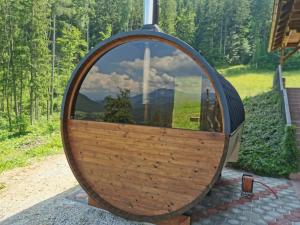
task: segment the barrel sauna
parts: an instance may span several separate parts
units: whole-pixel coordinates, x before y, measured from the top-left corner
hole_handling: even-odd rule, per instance
[[[182,214],[199,202],[207,193],[219,177],[225,162],[234,160],[237,155],[244,118],[244,110],[242,102],[236,90],[205,61],[204,57],[183,41],[164,33],[149,29],[144,29],[116,35],[100,43],[84,58],[75,70],[70,80],[64,96],[61,120],[62,137],[66,156],[73,172],[81,186],[95,202],[116,215],[133,220],[150,222],[164,220],[176,215]]]

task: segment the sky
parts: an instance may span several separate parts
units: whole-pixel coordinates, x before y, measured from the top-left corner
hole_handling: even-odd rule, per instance
[[[189,92],[198,91],[197,96],[199,96],[201,89],[198,82],[194,82],[198,77],[200,81],[204,76],[199,66],[187,55],[174,47],[158,41],[132,41],[121,45],[111,50],[101,57],[89,71],[80,89],[80,93],[95,101],[102,101],[108,95],[114,96],[119,93],[119,89],[129,89],[132,97],[143,93],[143,73],[145,48],[148,47],[150,52],[149,92],[152,92],[158,89],[172,89],[176,88],[178,92]],[[181,86],[179,82],[183,78],[187,81]]]

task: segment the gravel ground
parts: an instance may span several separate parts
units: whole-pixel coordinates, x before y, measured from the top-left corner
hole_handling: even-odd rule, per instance
[[[68,198],[68,196],[73,195],[79,191],[82,191],[78,185],[77,187],[72,188],[65,192],[33,206],[13,216],[8,218],[0,223],[2,225],[133,225],[146,224],[144,223],[131,222],[113,215],[110,213],[103,210],[91,207],[78,201],[74,201]]]
[[[106,211],[94,208],[82,203],[79,199],[82,194],[76,194],[78,191],[83,192],[75,179],[67,163],[65,155],[61,155],[51,156],[42,161],[36,162],[27,167],[19,168],[6,172],[0,175],[0,183],[4,183],[6,187],[0,191],[0,225],[73,225],[77,224],[84,225],[117,225],[142,224],[127,221],[121,218],[114,216]],[[78,197],[78,201],[75,201],[69,197],[74,195]]]
[[[42,201],[50,198],[62,192],[78,185],[68,165],[64,155],[62,153],[61,155],[51,156],[42,161],[38,161],[27,167],[19,168],[0,174],[0,183],[4,183],[6,187],[0,191],[0,220],[3,220]]]
[[[87,195],[78,184],[74,178],[65,159],[64,155],[60,155],[50,157],[29,167],[16,169],[0,175],[0,182],[6,183],[6,188],[0,191],[0,225],[115,225],[131,225],[146,224],[126,220],[113,215],[106,211],[92,207],[87,205]],[[286,179],[279,179],[255,176],[255,180],[262,181],[271,187],[278,194],[278,199],[269,191],[259,184],[255,184],[254,189],[254,195],[250,198],[245,198],[241,197],[241,177],[244,172],[225,168],[222,173],[222,178],[214,187],[211,192],[203,201],[186,213],[191,215],[192,221],[192,225],[210,224],[215,225],[228,225],[232,224],[243,225],[251,225],[255,224],[268,225],[281,225],[285,224],[296,225],[300,225],[300,200],[295,189],[296,185],[292,182]]]

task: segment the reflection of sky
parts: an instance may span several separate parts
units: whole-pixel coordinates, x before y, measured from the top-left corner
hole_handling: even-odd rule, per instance
[[[143,70],[144,60],[143,62],[145,47],[146,45],[144,41],[133,41],[119,46],[105,54],[102,58],[99,59],[89,72],[82,85],[80,92],[90,98],[96,101],[102,100],[108,95],[116,96],[114,95],[119,92],[119,88],[123,89],[125,88],[131,90],[131,95],[137,95],[143,93]],[[198,76],[200,77],[202,73],[198,65],[184,53],[178,50],[173,47],[157,41],[150,41],[146,44],[149,46],[151,54],[151,65],[149,81],[149,86],[150,92],[159,89],[174,89],[175,79],[182,79],[183,77]]]

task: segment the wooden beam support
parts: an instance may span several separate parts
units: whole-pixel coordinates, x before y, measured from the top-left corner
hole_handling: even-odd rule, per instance
[[[274,40],[276,37],[276,27],[278,20],[278,19],[277,15],[280,10],[281,6],[281,4],[279,0],[275,0],[274,3],[272,16],[271,33],[271,34],[269,38],[268,52],[274,51],[273,50],[278,47],[275,47],[274,44]]]
[[[298,27],[300,27],[300,20],[294,20],[296,21],[291,21],[289,24],[290,27],[296,29]]]
[[[297,32],[294,30],[289,30],[288,33],[288,35],[284,36],[283,45],[285,47],[287,47],[288,44],[291,36],[295,33]]]
[[[269,44],[269,51],[275,50],[280,47],[282,48],[295,47],[295,33],[300,33],[300,0],[278,0],[274,2],[273,15],[273,20],[271,34]],[[282,57],[282,62],[291,55],[287,55],[286,57]]]
[[[297,1],[295,0],[294,7],[296,10],[300,10],[300,1]]]
[[[280,63],[281,65],[284,64],[285,61],[293,55],[299,50],[300,50],[300,44],[299,42],[297,47],[296,47],[290,52],[285,55],[284,53],[284,49],[286,48],[282,48],[281,51]]]
[[[298,21],[300,20],[300,11],[299,14],[293,14],[290,19],[289,23],[293,22]]]
[[[188,216],[180,215],[182,216],[176,216],[167,220],[162,221],[157,223],[157,225],[190,225],[191,223],[191,218]]]
[[[284,63],[284,61],[285,49],[283,46],[280,50],[280,65],[283,65]]]
[[[288,17],[289,19],[290,13],[286,13],[280,17],[278,25],[279,24],[287,22]]]

